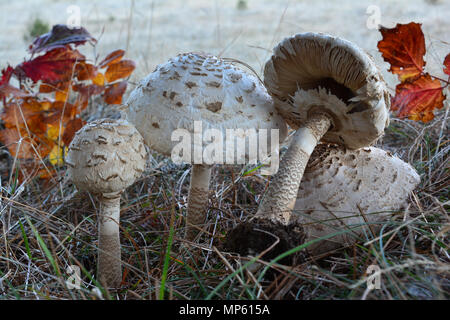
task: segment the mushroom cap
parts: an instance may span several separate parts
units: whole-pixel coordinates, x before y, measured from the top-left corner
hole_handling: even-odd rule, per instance
[[[405,203],[410,193],[420,183],[420,177],[412,166],[387,152],[381,149],[373,147],[362,148],[357,150],[346,150],[341,146],[321,144],[316,147],[311,157],[302,179],[290,223],[302,224],[307,235],[307,241],[350,228],[357,228],[351,232],[316,243],[308,248],[317,253],[325,252],[343,245],[354,242],[354,234],[364,237],[364,228],[367,233],[367,227],[358,227],[367,221],[375,231],[382,225],[376,223],[384,220],[388,220],[394,211],[399,210]]]
[[[215,56],[203,53],[183,53],[156,67],[154,71],[142,80],[132,92],[126,103],[126,115],[128,120],[133,123],[143,136],[146,143],[150,148],[166,156],[170,156],[173,148],[179,142],[171,141],[171,133],[177,129],[186,129],[190,134],[194,133],[194,121],[201,121],[203,133],[209,129],[218,129],[221,133],[225,144],[226,129],[279,129],[279,138],[280,142],[284,140],[287,134],[287,128],[284,120],[275,110],[272,99],[261,82],[253,75]],[[193,149],[196,142],[191,138]],[[204,142],[199,147],[203,147],[208,144]],[[248,149],[244,156],[248,158]],[[267,136],[270,140],[270,130]]]
[[[301,33],[285,39],[275,48],[272,56],[266,63],[264,73],[264,82],[268,91],[272,95],[277,109],[291,127],[296,129],[304,124],[310,114],[319,112],[328,114],[332,120],[332,126],[322,139],[322,141],[346,145],[347,148],[354,149],[370,145],[382,135],[389,122],[389,115],[390,99],[385,83],[379,70],[371,57],[361,49],[349,41],[325,34],[309,33]]]
[[[68,149],[68,156],[66,161],[69,173],[76,187],[81,190],[86,190],[95,194],[106,194],[120,192],[132,184],[142,173],[144,169],[146,160],[146,152],[142,136],[139,133],[131,124],[122,119],[117,120],[109,119],[101,119],[89,123],[82,127],[75,135]]]

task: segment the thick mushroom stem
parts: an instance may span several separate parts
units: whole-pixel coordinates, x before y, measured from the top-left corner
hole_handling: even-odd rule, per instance
[[[211,165],[195,164],[192,167],[190,183],[190,188],[188,198],[188,205],[186,219],[186,239],[189,241],[193,241],[199,232],[199,226],[203,224],[205,220],[205,212],[208,199],[209,185],[212,167]]]
[[[122,278],[121,257],[119,231],[120,211],[120,194],[115,193],[114,195],[105,194],[100,197],[100,210],[98,220],[99,243],[98,260],[98,277],[101,283],[103,283],[109,288],[119,288]]]
[[[294,135],[291,145],[282,159],[278,171],[272,179],[265,195],[259,207],[255,218],[269,219],[273,222],[278,222],[287,225],[294,207],[300,183],[305,169],[311,154],[322,137],[329,129],[332,123],[330,116],[322,113],[318,113],[310,116],[303,127],[299,128]]]

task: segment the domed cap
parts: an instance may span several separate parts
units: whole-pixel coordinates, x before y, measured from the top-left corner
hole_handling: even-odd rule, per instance
[[[324,34],[308,33],[302,33],[285,39],[274,49],[274,53],[265,66],[264,81],[268,91],[274,98],[275,104],[280,113],[293,128],[298,128],[304,123],[309,115],[315,112],[327,113],[332,119],[332,127],[324,136],[322,141],[338,143],[354,149],[369,145],[382,135],[389,122],[389,116],[388,112],[390,105],[389,95],[383,78],[372,58],[361,49],[349,41]]]
[[[316,147],[305,170],[298,193],[291,222],[303,225],[307,236],[307,241],[328,235],[341,230],[353,229],[353,231],[312,245],[309,249],[316,252],[324,252],[354,241],[354,235],[363,235],[363,227],[358,227],[365,223],[375,229],[382,225],[375,222],[389,219],[393,212],[399,209],[403,206],[410,194],[420,182],[420,177],[413,167],[400,159],[381,149],[373,147],[362,148],[357,150],[347,150],[341,146],[321,144]]]
[[[142,136],[139,133],[131,124],[123,120],[101,119],[89,123],[82,127],[75,135],[68,149],[68,157],[66,161],[69,173],[74,183],[78,189],[88,191],[97,194],[102,194],[119,192],[123,190],[133,183],[142,173],[144,169],[146,160],[146,152]]]
[[[171,133],[177,129],[185,129],[190,133],[194,133],[194,121],[201,121],[203,133],[209,129],[219,129],[225,142],[226,129],[279,129],[279,138],[281,142],[285,139],[287,132],[286,124],[274,107],[272,99],[261,82],[253,75],[248,73],[232,64],[214,56],[202,53],[186,53],[181,54],[158,66],[153,72],[143,79],[131,94],[126,104],[127,119],[134,124],[143,136],[146,143],[150,148],[169,157],[172,149],[178,142],[171,141]],[[192,138],[192,147],[197,143]]]

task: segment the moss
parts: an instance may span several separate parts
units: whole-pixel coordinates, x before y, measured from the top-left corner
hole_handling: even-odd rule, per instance
[[[46,22],[42,20],[39,18],[35,18],[32,23],[28,25],[26,32],[24,35],[24,40],[28,42],[32,41],[35,38],[50,31],[50,25]]]

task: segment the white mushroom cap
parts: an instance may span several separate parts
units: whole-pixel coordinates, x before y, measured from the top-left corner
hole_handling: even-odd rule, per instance
[[[96,121],[91,122],[82,127],[75,135],[69,147],[67,162],[69,172],[75,185],[81,190],[86,190],[93,193],[100,194],[116,193],[125,189],[135,181],[142,173],[144,169],[146,160],[146,152],[142,136],[139,133],[131,124],[124,120],[101,119]]]
[[[301,33],[285,39],[274,49],[274,53],[265,66],[264,81],[268,91],[274,99],[276,106],[280,113],[293,128],[301,127],[312,113],[318,112],[325,113],[332,118],[332,127],[323,137],[322,141],[342,144],[351,149],[355,149],[369,145],[381,136],[389,121],[388,111],[390,106],[389,94],[381,74],[371,57],[358,47],[349,41],[324,34],[308,33]]]
[[[321,144],[317,146],[311,157],[302,179],[294,209],[291,219],[291,223],[302,225],[307,236],[307,241],[350,228],[357,228],[353,231],[359,236],[364,236],[363,229],[367,231],[367,227],[357,227],[367,221],[375,231],[382,225],[370,223],[388,220],[392,213],[404,205],[410,193],[420,183],[420,178],[414,168],[400,159],[381,149],[373,147],[364,148],[352,151],[341,147]],[[316,243],[307,249],[315,253],[325,252],[343,245],[354,242],[354,237],[350,231],[349,233]]]
[[[186,129],[190,134],[194,133],[194,121],[202,121],[202,130],[217,129],[221,131],[224,143],[226,139],[225,129],[279,129],[279,137],[281,142],[285,139],[287,132],[286,124],[274,108],[272,99],[264,87],[256,77],[221,59],[214,56],[202,53],[186,53],[179,55],[160,65],[150,74],[142,80],[126,102],[127,108],[126,112],[128,121],[132,122],[143,136],[146,143],[150,148],[164,155],[169,156],[173,148],[179,142],[171,141],[171,133],[177,129]],[[192,148],[194,148],[194,139],[192,139]],[[202,147],[208,143],[203,142]]]

